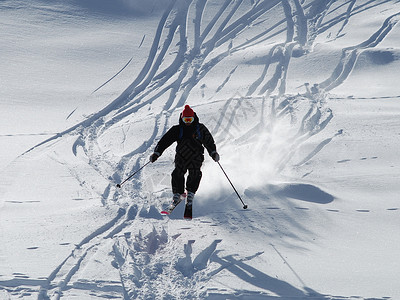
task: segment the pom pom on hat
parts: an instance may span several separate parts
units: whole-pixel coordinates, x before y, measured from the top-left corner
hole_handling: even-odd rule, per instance
[[[185,105],[185,107],[182,113],[182,117],[194,117],[194,112],[190,107],[189,105]]]

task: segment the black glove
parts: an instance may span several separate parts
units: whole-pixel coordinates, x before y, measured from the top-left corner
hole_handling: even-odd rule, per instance
[[[221,159],[220,158],[219,154],[215,151],[213,152],[212,152],[211,156],[214,161],[217,162]]]
[[[159,153],[155,152],[150,156],[150,162],[154,163],[159,157],[160,156]]]

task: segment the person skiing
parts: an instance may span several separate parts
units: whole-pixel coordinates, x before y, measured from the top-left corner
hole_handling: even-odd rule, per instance
[[[175,160],[175,168],[171,175],[171,181],[173,196],[173,202],[171,211],[184,198],[185,184],[185,174],[188,172],[186,183],[186,189],[187,193],[186,197],[187,205],[190,205],[190,212],[194,196],[198,189],[202,176],[201,167],[204,160],[204,146],[214,161],[218,162],[220,158],[213,138],[211,134],[205,125],[199,122],[199,118],[189,105],[186,105],[180,116],[178,125],[171,127],[159,141],[150,157],[152,163],[156,161],[168,147],[177,141]]]

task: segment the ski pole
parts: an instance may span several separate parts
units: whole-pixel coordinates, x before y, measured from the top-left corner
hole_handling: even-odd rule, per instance
[[[217,162],[223,172],[228,180],[232,187],[236,193],[238,197],[242,203],[243,205],[243,209],[247,209],[248,205],[244,203],[236,189],[226,173],[223,168],[219,162]]]
[[[140,168],[132,174],[122,182],[121,183],[116,185],[117,188],[121,188],[122,185],[131,178],[144,168],[146,166],[151,162],[149,161]]]

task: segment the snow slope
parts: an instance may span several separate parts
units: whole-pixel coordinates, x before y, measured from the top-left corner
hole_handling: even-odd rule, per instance
[[[396,299],[400,299],[398,280],[400,273],[399,194],[400,160],[398,156],[399,140],[400,91],[398,87],[400,60],[400,2],[395,0],[302,1],[298,0],[175,0],[149,1],[133,0],[33,1],[3,0],[0,4],[1,39],[0,142],[0,299]],[[114,187],[146,163],[160,137],[175,123],[185,103],[191,105],[214,136],[224,168],[249,208],[245,210],[217,164],[207,156],[203,168],[203,180],[195,199],[193,221],[182,220],[183,206],[179,206],[168,219],[158,213],[171,202],[170,175],[173,168],[174,147],[170,147],[156,163],[147,166],[120,189]]]

